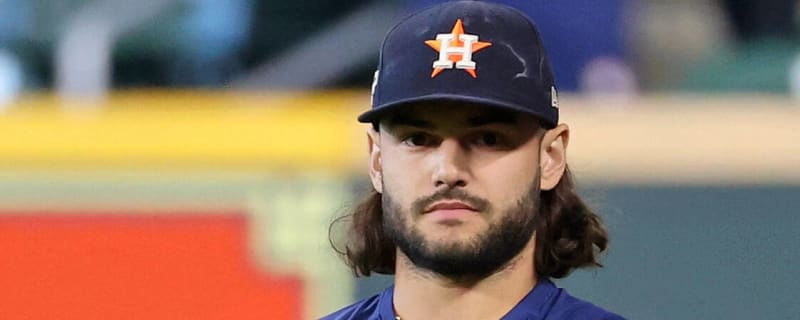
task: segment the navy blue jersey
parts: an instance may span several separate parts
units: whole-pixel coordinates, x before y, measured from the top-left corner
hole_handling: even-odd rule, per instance
[[[609,320],[625,319],[620,316],[606,311],[599,307],[571,296],[563,289],[556,287],[549,279],[540,279],[537,284],[515,307],[504,316],[500,320]],[[381,293],[358,302],[322,318],[321,320],[394,320],[395,316],[393,308],[393,287],[389,287]]]

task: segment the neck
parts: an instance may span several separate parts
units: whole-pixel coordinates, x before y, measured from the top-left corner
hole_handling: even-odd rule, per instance
[[[533,238],[521,253],[499,270],[486,278],[460,282],[416,267],[402,252],[398,251],[395,276],[394,303],[395,313],[404,320],[473,319],[499,319],[511,310],[535,286],[537,279],[534,267],[534,243]]]

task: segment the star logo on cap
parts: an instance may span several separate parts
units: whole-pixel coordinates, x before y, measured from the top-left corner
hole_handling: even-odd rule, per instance
[[[435,77],[445,69],[452,69],[455,64],[455,68],[464,70],[474,78],[477,78],[476,67],[476,62],[472,61],[472,54],[491,45],[491,43],[478,41],[478,35],[464,33],[463,22],[458,18],[450,33],[437,34],[436,40],[428,40],[424,42],[439,53],[439,59],[433,62],[433,71],[430,78]]]

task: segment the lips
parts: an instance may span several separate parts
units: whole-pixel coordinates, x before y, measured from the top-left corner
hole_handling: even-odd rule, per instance
[[[438,202],[427,208],[423,213],[428,213],[439,210],[463,210],[478,211],[475,208],[463,202],[457,201],[441,201],[443,202]]]

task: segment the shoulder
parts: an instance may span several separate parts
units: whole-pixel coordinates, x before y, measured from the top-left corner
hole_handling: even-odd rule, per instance
[[[355,320],[378,319],[379,309],[380,294],[379,294],[357,302],[351,305],[345,307],[337,311],[323,317],[319,320]]]
[[[624,318],[595,305],[570,295],[565,289],[557,287],[549,278],[542,278],[526,297],[515,306],[504,319],[509,320],[519,320],[523,319],[530,320],[617,320]]]
[[[578,320],[623,320],[621,316],[606,310],[589,302],[579,299],[570,295],[564,289],[560,289],[555,299],[546,319],[551,320],[563,319]]]

